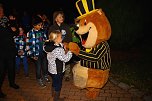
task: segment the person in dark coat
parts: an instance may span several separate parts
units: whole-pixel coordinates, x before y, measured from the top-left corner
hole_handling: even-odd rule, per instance
[[[14,36],[11,32],[10,28],[7,26],[9,25],[8,22],[9,22],[8,18],[4,15],[4,11],[3,6],[4,5],[0,4],[0,49],[1,47],[0,56],[0,98],[5,98],[6,96],[7,95],[3,93],[1,88],[2,88],[3,83],[5,76],[6,72],[8,74],[9,86],[15,89],[19,89],[19,87],[15,82],[15,60],[16,50],[14,41],[13,36]]]

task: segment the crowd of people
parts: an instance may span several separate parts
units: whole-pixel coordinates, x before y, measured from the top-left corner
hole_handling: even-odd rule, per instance
[[[72,41],[72,33],[71,33],[69,25],[64,22],[65,17],[63,11],[55,11],[53,14],[53,23],[51,26],[50,22],[45,14],[36,14],[31,17],[31,22],[30,24],[30,19],[26,12],[22,13],[25,15],[22,17],[20,23],[17,18],[14,14],[9,14],[9,16],[6,16],[4,12],[4,8],[2,4],[0,4],[0,45],[1,49],[0,58],[0,98],[5,98],[6,94],[2,92],[2,86],[5,76],[6,72],[8,74],[9,86],[15,89],[19,89],[20,87],[15,82],[15,74],[20,72],[20,64],[23,63],[24,69],[24,73],[25,77],[29,78],[28,58],[32,60],[35,63],[36,79],[40,87],[44,88],[46,87],[46,83],[50,83],[49,75],[52,79],[52,92],[51,92],[54,99],[54,101],[59,101],[60,91],[62,87],[62,80],[64,76],[66,81],[70,80],[72,75],[71,70],[71,61],[70,61],[73,55],[68,49],[68,43]]]

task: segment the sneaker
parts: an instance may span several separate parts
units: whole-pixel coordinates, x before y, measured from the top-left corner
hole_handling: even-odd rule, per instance
[[[50,78],[45,78],[45,80],[44,78],[45,82],[49,83],[52,82],[48,79]]]
[[[39,83],[40,87],[45,88],[46,86],[43,81],[42,79],[38,79],[38,85]]]
[[[20,87],[16,84],[10,84],[10,88],[11,87],[15,89],[19,89]]]

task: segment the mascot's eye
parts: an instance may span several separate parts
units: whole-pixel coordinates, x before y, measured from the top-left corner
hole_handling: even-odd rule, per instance
[[[85,19],[84,25],[87,25],[87,21]]]

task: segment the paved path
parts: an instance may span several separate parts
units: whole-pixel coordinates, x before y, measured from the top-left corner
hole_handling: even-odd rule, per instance
[[[14,89],[9,87],[7,77],[5,79],[2,89],[7,95],[7,98],[3,99],[0,99],[0,101],[51,101],[51,96],[50,92],[51,84],[47,84],[47,87],[43,89],[38,86],[35,77],[35,69],[33,63],[30,63],[30,67],[29,68],[30,72],[30,76],[29,78],[25,78],[23,74],[23,71],[20,72],[20,74],[16,75],[16,83],[21,86],[19,90],[14,90]],[[100,94],[95,100],[91,100],[86,98],[85,95],[85,89],[81,90],[74,86],[72,80],[68,82],[63,81],[63,85],[62,89],[61,94],[62,97],[66,97],[66,100],[64,101],[144,101],[134,95],[120,88],[111,82],[109,80],[108,82],[105,86],[105,87],[101,89]],[[21,69],[23,69],[22,67]]]

